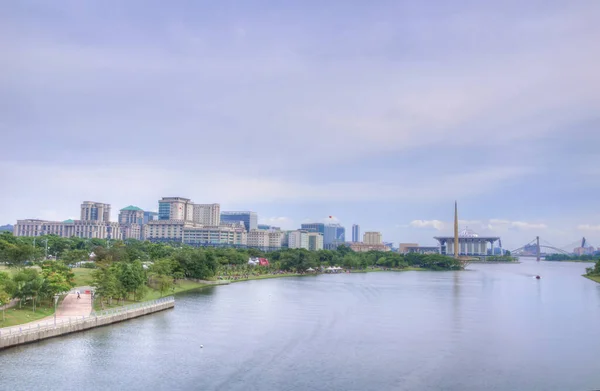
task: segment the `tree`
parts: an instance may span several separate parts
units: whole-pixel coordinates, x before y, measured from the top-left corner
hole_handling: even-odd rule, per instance
[[[71,269],[63,263],[59,261],[46,261],[41,266],[42,274],[46,281],[47,292],[50,297],[60,293],[69,291],[73,287],[75,286],[74,279],[75,276]]]

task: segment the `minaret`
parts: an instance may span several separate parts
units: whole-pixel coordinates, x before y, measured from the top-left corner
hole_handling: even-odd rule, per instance
[[[458,218],[457,203],[455,200],[455,205],[454,226],[454,258],[458,258],[459,254],[459,250],[458,229]]]

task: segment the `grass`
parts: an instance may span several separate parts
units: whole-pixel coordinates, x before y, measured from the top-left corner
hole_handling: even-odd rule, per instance
[[[92,285],[93,280],[91,274],[94,270],[95,269],[83,268],[73,268],[72,270],[75,275],[74,281],[75,285],[76,286],[88,286]]]
[[[32,307],[30,303],[25,307],[24,305],[20,310],[18,306],[5,310],[5,321],[2,321],[2,315],[0,310],[0,328],[5,327],[13,326],[34,321],[50,316],[54,314],[54,308],[52,305],[49,309],[47,306],[40,307],[36,307],[36,311],[35,314],[32,310]]]
[[[600,283],[600,275],[582,275],[585,277],[589,279],[598,283]]]

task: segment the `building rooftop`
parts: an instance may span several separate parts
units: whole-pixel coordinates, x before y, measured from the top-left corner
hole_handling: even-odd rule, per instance
[[[136,206],[131,205],[121,209],[121,211],[143,211],[142,209]]]
[[[64,223],[74,223],[74,220],[72,219],[68,219],[64,221],[62,222]]]

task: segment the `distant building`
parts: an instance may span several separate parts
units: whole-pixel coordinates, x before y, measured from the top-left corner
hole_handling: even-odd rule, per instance
[[[309,249],[308,231],[298,230],[296,231],[290,231],[288,234],[288,248],[293,249],[302,248]]]
[[[390,251],[390,248],[382,244],[376,244],[356,243],[352,243],[351,242],[350,247],[353,251],[358,252],[379,251],[386,252]]]
[[[263,230],[281,230],[281,227],[279,227],[263,224],[258,224],[257,227],[258,229]]]
[[[183,228],[183,241],[185,244],[197,246],[247,246],[247,234],[244,227],[240,225],[236,227],[212,226],[186,227]]]
[[[352,242],[356,243],[359,242],[360,242],[360,226],[357,224],[353,224],[352,227]]]
[[[307,233],[308,237],[308,249],[312,251],[316,251],[323,250],[324,245],[323,240],[323,234],[322,234],[318,232],[309,232]]]
[[[158,220],[158,213],[156,212],[148,211],[144,211],[143,224],[147,224],[149,221],[153,221]]]
[[[195,226],[191,221],[177,220],[157,220],[155,221],[149,221],[144,227],[144,238],[149,241],[168,242],[170,241],[175,242],[183,242],[183,232],[184,228],[191,228]]]
[[[375,245],[383,244],[382,243],[382,234],[379,232],[369,231],[364,233],[363,240],[364,244]]]
[[[495,253],[494,247],[494,243],[500,240],[500,237],[481,237],[476,233],[468,229],[466,229],[458,233],[458,241],[459,245],[458,252],[460,256],[486,256]],[[446,236],[444,237],[434,237],[440,244],[440,253],[444,255],[454,255],[454,236]],[[488,249],[488,244],[490,245],[490,249]]]
[[[107,204],[89,201],[84,201],[81,205],[81,215],[80,220],[87,221],[110,222],[110,214],[111,208],[110,204]]]
[[[390,248],[391,251],[395,250],[394,249],[393,242],[383,242],[383,244],[389,248]]]
[[[131,205],[120,210],[118,221],[121,227],[122,239],[132,239],[141,240],[143,237],[143,230],[144,212],[141,208]]]
[[[247,231],[258,228],[258,218],[256,212],[248,211],[223,211],[220,216],[221,222],[227,224],[243,222],[244,226]]]
[[[405,253],[409,252],[406,250],[409,248],[419,247],[419,244],[417,243],[400,243],[399,246],[399,252],[401,253]]]
[[[7,225],[0,226],[0,231],[4,231],[13,232],[14,228],[14,226],[9,224]]]
[[[62,237],[69,238],[74,236],[81,238],[116,239],[120,239],[122,236],[120,225],[115,222],[104,222],[93,220],[79,220],[51,221],[35,219],[26,219],[22,220],[18,220],[13,232],[14,236],[27,236],[31,237],[49,235],[56,235]]]
[[[144,212],[141,208],[131,205],[120,210],[118,218],[118,222],[121,224],[137,224],[142,225],[144,222]]]
[[[193,204],[193,219],[194,223],[211,226],[219,226],[221,221],[220,216],[220,204],[215,203],[213,204]]]
[[[324,227],[324,249],[335,250],[339,245],[344,244],[345,240],[345,228],[338,224],[326,224]]]
[[[192,222],[194,213],[193,208],[193,204],[191,200],[183,197],[164,197],[158,201],[159,205],[158,216],[158,220],[168,221],[169,220],[179,220]]]

